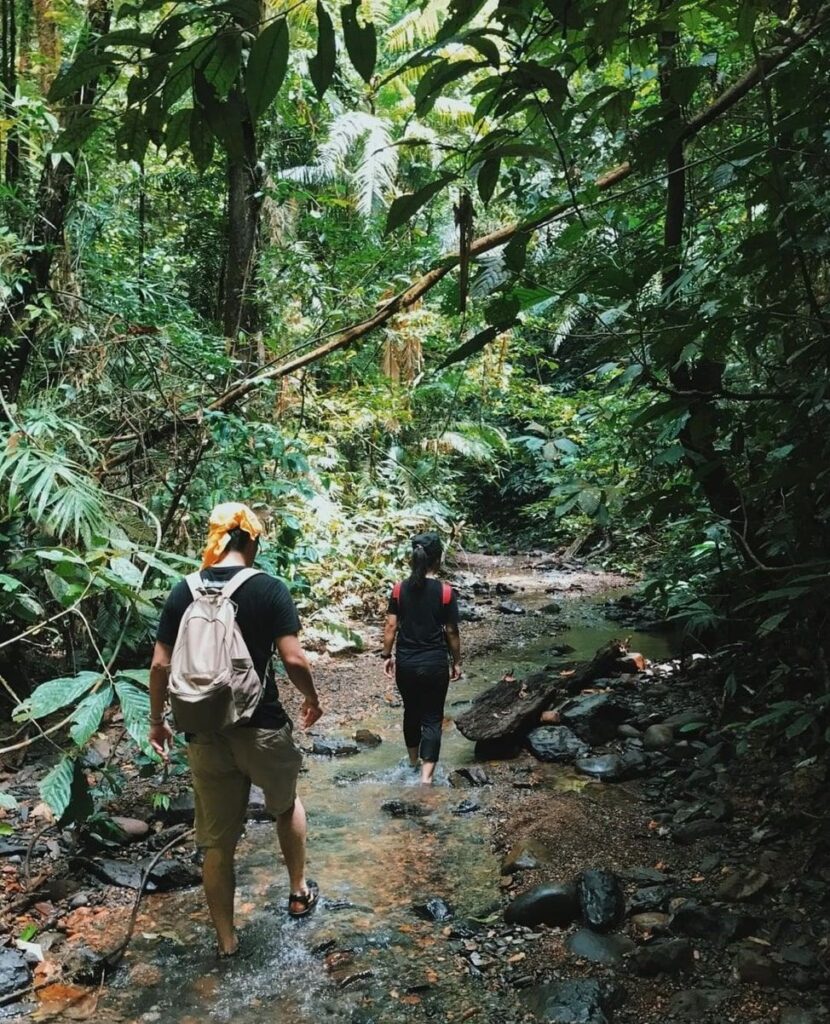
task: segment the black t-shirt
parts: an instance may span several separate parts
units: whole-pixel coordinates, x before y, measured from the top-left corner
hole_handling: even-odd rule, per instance
[[[442,601],[443,585],[438,579],[427,578],[423,588],[414,589],[408,581],[401,583],[400,598],[390,597],[388,612],[398,617],[398,629],[396,647],[396,658],[399,665],[415,669],[428,669],[438,667],[446,667],[449,655],[445,634],[445,626],[459,624],[459,615],[456,595],[453,590],[450,601],[446,606]]]
[[[287,587],[280,581],[262,572],[243,583],[234,594],[232,599],[237,608],[237,622],[259,677],[266,681],[262,700],[246,726],[269,729],[280,729],[287,722],[287,716],[279,700],[278,690],[270,660],[276,640],[282,636],[298,634],[300,627],[299,617]],[[185,579],[174,586],[162,610],[157,633],[157,640],[172,647],[176,641],[182,616],[192,601],[192,594]],[[219,583],[229,582],[244,566],[215,566],[201,570],[203,579]]]

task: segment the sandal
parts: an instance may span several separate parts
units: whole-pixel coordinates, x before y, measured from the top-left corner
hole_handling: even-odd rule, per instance
[[[301,918],[310,914],[318,903],[319,899],[319,888],[316,882],[309,879],[307,882],[308,889],[308,893],[290,893],[288,901],[288,916],[292,918]],[[292,904],[297,904],[301,905],[302,909],[298,911],[292,910]]]

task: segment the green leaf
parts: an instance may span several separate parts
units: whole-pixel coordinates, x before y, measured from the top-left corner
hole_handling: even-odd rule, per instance
[[[0,837],[12,835],[14,833],[14,829],[8,823],[0,821]]]
[[[481,351],[485,346],[496,338],[503,331],[495,326],[490,326],[479,332],[451,352],[440,365],[438,369],[443,369]]]
[[[275,99],[284,80],[288,63],[290,39],[286,18],[280,18],[269,25],[259,34],[252,47],[245,73],[245,88],[248,107],[254,125]]]
[[[8,793],[0,792],[0,809],[9,810],[13,810],[17,808],[18,802],[15,797]]]
[[[317,53],[309,59],[308,65],[309,73],[319,99],[323,97],[332,81],[336,63],[336,39],[332,20],[321,0],[317,1],[317,22],[318,26],[317,41]]]
[[[453,179],[452,175],[446,174],[413,193],[407,193],[395,199],[391,205],[387,218],[385,233],[390,233],[409,220]]]
[[[770,616],[762,622],[758,629],[759,636],[765,636],[775,631],[778,627],[787,617],[789,611],[783,611]]]
[[[60,677],[40,684],[13,712],[14,721],[20,721],[42,718],[72,703],[88,691],[100,679],[100,673],[88,671],[84,671],[73,677]]]
[[[489,303],[485,311],[485,318],[488,324],[498,327],[505,327],[513,324],[517,315],[521,309],[521,303],[519,299],[511,295],[499,297]]]
[[[39,785],[40,795],[59,819],[70,804],[75,767],[75,760],[65,755],[47,774],[41,781]]]
[[[480,197],[485,204],[488,204],[494,193],[498,183],[501,164],[500,158],[486,159],[479,169],[477,180],[477,185]]]
[[[190,147],[197,169],[202,172],[208,168],[212,160],[215,147],[215,137],[198,110],[194,109],[190,123]]]
[[[221,33],[213,42],[200,68],[206,79],[213,87],[217,95],[221,98],[225,98],[236,80],[240,67],[241,60],[242,42],[240,33],[230,30]]]
[[[358,17],[361,5],[359,0],[352,0],[351,4],[340,7],[345,44],[352,65],[366,83],[370,83],[373,76],[377,57],[377,43],[375,27],[372,22],[360,23]]]
[[[453,62],[442,59],[431,66],[418,83],[415,96],[415,103],[416,111],[419,116],[424,116],[430,112],[437,98],[446,86],[479,68],[487,66],[480,62],[471,60],[464,60]]]
[[[132,587],[139,587],[142,582],[142,572],[132,563],[130,559],[122,556],[117,556],[110,559],[110,567],[115,574]]]
[[[685,106],[689,103],[702,80],[708,75],[706,67],[679,67],[672,71],[669,83],[669,91],[671,96],[678,104]]]
[[[95,693],[88,696],[79,704],[73,715],[73,724],[69,732],[71,739],[79,748],[83,747],[94,733],[98,730],[105,711],[109,706],[113,697],[113,691],[111,686],[107,685]]]
[[[70,67],[56,78],[48,94],[48,101],[55,102],[67,98],[84,86],[96,80],[113,66],[115,62],[115,54],[88,50],[82,52]]]
[[[188,142],[190,123],[193,111],[189,106],[175,112],[169,119],[165,136],[165,147],[169,157]]]
[[[207,55],[211,41],[211,38],[202,38],[189,45],[179,53],[172,63],[166,79],[163,91],[163,106],[169,111],[187,91],[192,85],[195,69],[201,65]]]
[[[116,135],[116,155],[119,160],[126,161],[131,160],[142,164],[149,141],[149,137],[142,112],[138,107],[127,108],[123,115],[121,125]]]
[[[128,733],[142,750],[149,751],[149,746],[147,737],[148,729],[148,719],[150,708],[149,693],[121,675],[115,679],[115,688],[122,710],[124,721],[124,725]]]
[[[242,126],[247,115],[238,91],[234,89],[224,101],[219,98],[201,71],[197,70],[195,74],[195,94],[205,121],[213,136],[220,141],[231,158],[235,160],[243,160],[244,144]]]
[[[98,128],[101,122],[87,111],[74,117],[71,121],[56,139],[52,147],[52,153],[75,153],[85,144]]]

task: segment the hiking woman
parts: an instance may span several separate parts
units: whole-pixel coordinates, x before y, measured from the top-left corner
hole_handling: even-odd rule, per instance
[[[421,762],[421,784],[431,785],[439,755],[445,702],[450,679],[457,680],[461,675],[459,620],[456,596],[451,587],[435,578],[444,552],[437,533],[428,532],[412,539],[411,573],[408,579],[394,586],[389,602],[383,645],[384,670],[387,677],[395,679],[404,704],[403,730],[411,767],[417,768],[419,755]]]

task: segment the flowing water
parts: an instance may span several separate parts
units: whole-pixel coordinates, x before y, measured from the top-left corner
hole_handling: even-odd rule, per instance
[[[308,756],[299,787],[310,817],[309,875],[319,881],[324,898],[312,917],[299,923],[285,917],[286,882],[271,823],[251,824],[237,854],[237,913],[245,956],[218,963],[200,889],[146,897],[136,935],[108,997],[127,1019],[164,1024],[193,1024],[197,1021],[297,1024],[325,1021],[386,1024],[423,1019],[510,1021],[520,1017],[513,991],[488,991],[467,960],[455,956],[441,933],[450,925],[421,921],[412,904],[437,895],[454,907],[453,924],[472,918],[479,922],[500,914],[499,862],[489,845],[486,811],[490,789],[460,790],[447,786],[448,773],[474,761],[473,747],[451,726],[445,731],[436,787],[422,791],[413,772],[403,762],[399,710],[385,706],[363,724],[384,736],[382,745],[344,760]],[[464,680],[451,685],[447,714],[456,714],[464,704],[510,669],[518,676],[556,661],[550,648],[565,643],[575,648],[569,659],[584,660],[621,629],[603,618],[597,602],[578,599],[568,603],[568,628],[551,636],[517,624],[514,642],[468,663]],[[667,637],[634,634],[632,646],[655,660],[672,655]],[[539,767],[545,786],[574,789],[586,784],[566,769],[545,764]],[[393,818],[380,807],[393,799],[419,804],[423,817]],[[480,811],[457,813],[465,797],[480,805]]]

